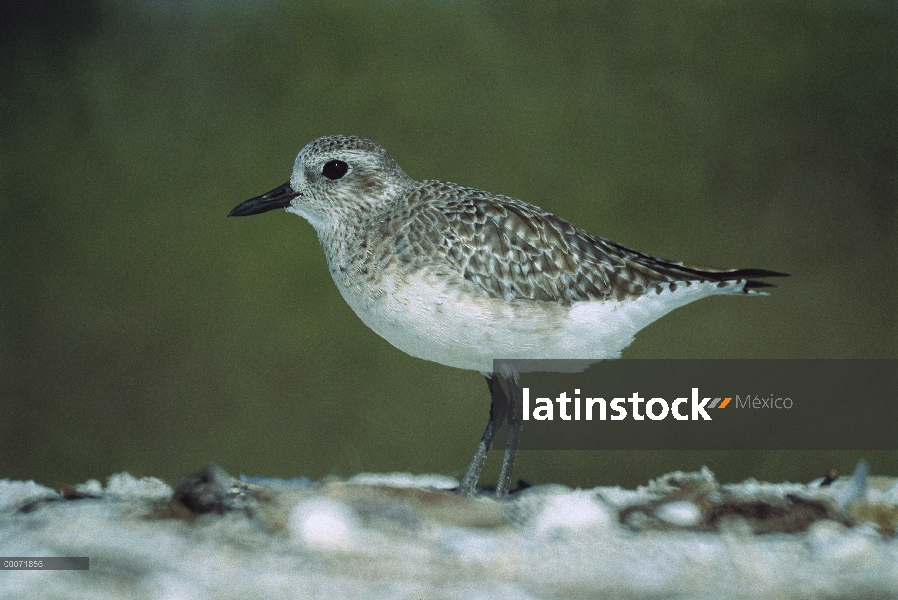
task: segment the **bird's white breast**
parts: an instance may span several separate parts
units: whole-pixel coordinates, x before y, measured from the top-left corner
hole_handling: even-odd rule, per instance
[[[474,286],[458,277],[448,278],[421,271],[413,274],[384,276],[377,293],[361,292],[359,287],[347,287],[339,278],[335,280],[344,298],[366,325],[392,344],[410,355],[454,367],[491,373],[493,360],[499,358],[559,359],[564,358],[606,359],[618,357],[622,349],[631,343],[636,332],[676,307],[714,293],[713,288],[695,285],[688,291],[654,294],[627,301],[592,301],[567,304],[526,300],[506,300],[491,298],[477,291]]]

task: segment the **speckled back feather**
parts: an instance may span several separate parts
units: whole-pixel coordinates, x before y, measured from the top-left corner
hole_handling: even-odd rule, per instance
[[[653,257],[593,235],[544,210],[513,198],[440,181],[425,181],[405,199],[404,209],[396,213],[396,229],[403,242],[396,247],[406,261],[414,255],[423,260],[433,260],[435,250],[466,279],[475,284],[491,297],[507,300],[517,299],[569,303],[588,300],[622,300],[700,282],[719,282],[721,287],[743,284],[742,293],[753,293],[754,288],[771,285],[747,278],[777,276],[784,274],[758,269],[719,269],[695,266]]]

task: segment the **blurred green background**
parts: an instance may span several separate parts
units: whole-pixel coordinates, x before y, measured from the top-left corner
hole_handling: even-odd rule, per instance
[[[388,471],[461,475],[484,427],[490,401],[481,376],[408,357],[368,330],[344,303],[330,278],[314,230],[300,218],[279,211],[248,219],[226,219],[233,205],[287,181],[298,149],[321,134],[365,135],[383,145],[413,178],[450,180],[534,202],[598,235],[655,255],[720,266],[768,268],[792,273],[768,298],[712,298],[678,310],[642,332],[624,357],[897,358],[898,243],[898,11],[894,2],[561,2],[109,2],[19,2],[0,8],[2,104],[0,172],[0,476],[58,485],[123,471],[174,480],[212,460],[231,472],[286,477]],[[898,452],[639,453],[527,452],[520,456],[515,477],[583,486],[636,485],[672,469],[713,468],[720,479],[811,480],[832,466],[846,473],[865,455],[876,473],[898,474]],[[495,481],[500,456],[493,455],[481,482]]]

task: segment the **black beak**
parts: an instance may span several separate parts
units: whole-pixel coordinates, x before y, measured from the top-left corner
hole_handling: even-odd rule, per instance
[[[290,206],[291,200],[301,194],[294,191],[288,182],[266,193],[243,202],[230,211],[229,216],[248,216],[258,214],[279,208],[285,208]]]

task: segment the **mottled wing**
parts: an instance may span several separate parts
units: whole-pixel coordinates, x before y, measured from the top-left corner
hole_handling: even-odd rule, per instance
[[[541,209],[513,198],[440,182],[426,182],[418,194],[416,210],[412,210],[408,235],[427,246],[440,246],[446,259],[462,276],[495,298],[571,302],[587,300],[619,300],[694,282],[735,282],[745,280],[744,292],[770,285],[747,278],[784,275],[776,272],[754,269],[727,270],[693,266],[649,256],[588,233]]]

